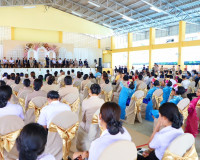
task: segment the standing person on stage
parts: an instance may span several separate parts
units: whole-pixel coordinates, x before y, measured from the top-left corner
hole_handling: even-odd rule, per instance
[[[22,63],[22,67],[25,68],[25,58],[23,58]]]
[[[27,59],[27,68],[30,68],[30,63],[29,59],[31,58]]]
[[[79,67],[82,67],[83,65],[83,63],[81,59],[79,61]]]
[[[14,59],[13,61],[12,56],[9,61],[10,67],[13,68],[14,64]]]
[[[62,62],[61,58],[59,58],[58,63],[58,67],[61,68],[62,66]]]
[[[38,66],[37,61],[34,57],[33,59],[33,68],[37,68]]]
[[[29,57],[30,68],[34,68],[32,67],[34,66],[32,56],[30,59]]]
[[[62,68],[65,68],[66,66],[65,67],[66,63],[66,57],[62,62]]]
[[[46,68],[49,68],[49,64],[50,58],[49,60],[48,54],[45,59],[46,61]]]
[[[21,61],[18,57],[16,61],[16,65],[19,69],[21,66]]]
[[[4,57],[3,62],[4,68],[7,68],[8,68],[8,62],[6,58],[7,57]],[[7,66],[7,67],[6,67],[6,66]]]
[[[127,66],[124,66],[124,74],[128,73],[127,72]]]

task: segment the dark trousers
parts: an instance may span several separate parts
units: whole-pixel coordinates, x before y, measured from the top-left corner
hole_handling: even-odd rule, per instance
[[[197,97],[196,94],[197,93],[190,93],[188,94],[187,95],[187,96],[190,100],[191,101],[193,97]]]
[[[138,155],[137,160],[160,160],[156,157],[155,152],[156,151],[152,151],[149,155],[147,158],[146,156],[146,158],[140,155]]]

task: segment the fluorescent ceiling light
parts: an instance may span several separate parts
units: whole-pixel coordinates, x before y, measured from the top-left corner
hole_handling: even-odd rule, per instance
[[[80,13],[73,11],[71,13],[78,16],[82,17],[82,15]]]
[[[89,1],[88,2],[88,3],[99,8],[101,6],[93,2]]]
[[[105,23],[102,24],[105,26],[111,28],[111,26]]]
[[[149,8],[159,13],[162,12],[163,12],[163,11],[156,7],[152,6]]]
[[[122,18],[129,21],[133,21],[133,19],[127,16],[123,15]]]
[[[36,6],[25,6],[22,8],[28,9],[32,8],[36,8]]]

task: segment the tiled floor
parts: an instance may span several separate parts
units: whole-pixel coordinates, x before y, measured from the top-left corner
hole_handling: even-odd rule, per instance
[[[153,123],[145,120],[143,120],[143,123],[139,123],[137,122],[133,125],[129,125],[124,123],[124,125],[127,129],[128,130],[132,137],[133,142],[137,145],[136,146],[140,145],[145,144],[148,142],[150,136],[151,136],[153,129]],[[198,154],[200,158],[200,134],[196,137],[195,141],[196,145],[196,149],[198,153]]]

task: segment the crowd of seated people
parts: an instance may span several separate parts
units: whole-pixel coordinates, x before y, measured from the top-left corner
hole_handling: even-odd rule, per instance
[[[10,74],[4,73],[0,82],[0,117],[11,116],[16,116],[22,119],[25,123],[16,141],[19,160],[56,160],[58,155],[50,151],[47,153],[45,146],[49,139],[47,132],[56,132],[61,133],[70,132],[69,136],[75,135],[70,141],[71,148],[67,149],[67,155],[76,160],[80,159],[98,160],[105,149],[113,143],[121,140],[132,141],[132,138],[124,126],[122,122],[127,123],[127,108],[131,105],[136,105],[131,112],[138,115],[141,111],[142,118],[155,123],[152,135],[148,143],[149,149],[137,156],[137,159],[156,159],[161,160],[170,143],[185,132],[192,134],[195,138],[198,134],[200,111],[198,104],[200,105],[200,94],[199,83],[200,75],[197,71],[189,72],[182,72],[180,68],[177,71],[173,70],[165,70],[162,68],[160,72],[157,65],[150,73],[145,67],[141,72],[137,71],[125,72],[117,69],[113,76],[111,71],[107,71],[85,74],[79,71],[75,74],[74,70],[65,73],[62,69],[58,75],[58,71],[51,73],[48,69],[45,75],[40,75],[36,77],[35,73],[31,71],[30,75],[21,73],[12,73]],[[64,122],[60,122],[58,115],[67,111],[75,113],[78,118],[78,124],[70,124],[69,128],[64,128]],[[187,118],[179,108],[179,103],[188,97],[191,101],[187,109]],[[155,100],[159,104],[159,108],[154,107],[155,92],[162,89],[161,101]],[[137,101],[137,95],[138,91],[143,91],[142,101]],[[30,112],[35,120],[26,124],[27,120],[30,116]],[[52,124],[56,117],[60,126]],[[96,133],[98,129],[101,134],[93,136],[92,132]],[[66,123],[70,123],[71,119],[66,118]],[[39,98],[37,103],[33,104],[36,98]],[[65,141],[66,136],[59,137]],[[53,141],[49,141],[50,145],[54,145]],[[97,128],[93,128],[95,124]],[[72,150],[75,146],[76,150]]]
[[[21,59],[19,58],[15,59],[11,57],[9,59],[5,57],[4,56],[3,60],[0,60],[0,67],[7,68],[43,68],[41,67],[50,68],[84,68],[97,67],[97,62],[95,59],[94,64],[89,64],[87,59],[84,60],[84,61],[81,59],[77,60],[75,57],[75,59],[71,59],[51,58],[51,59],[47,56],[46,56],[43,61],[36,60],[35,58],[30,57],[29,59],[26,57],[25,57]]]

